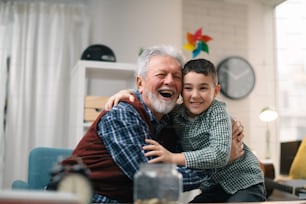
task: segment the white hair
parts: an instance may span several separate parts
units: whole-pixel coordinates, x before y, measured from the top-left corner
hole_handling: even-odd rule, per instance
[[[145,79],[148,71],[148,67],[147,66],[153,56],[169,56],[175,58],[179,63],[182,68],[183,68],[184,62],[184,58],[182,54],[179,50],[172,46],[168,45],[158,45],[150,47],[149,47],[143,50],[143,51],[138,58],[137,72],[135,73]]]

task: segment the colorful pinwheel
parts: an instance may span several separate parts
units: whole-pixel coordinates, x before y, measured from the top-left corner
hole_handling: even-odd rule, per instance
[[[187,42],[184,46],[184,50],[185,49],[189,51],[192,51],[192,58],[193,58],[197,57],[200,53],[202,51],[208,53],[209,53],[209,50],[207,42],[213,39],[210,36],[206,35],[202,35],[202,28],[200,28],[193,34],[187,32],[186,39],[187,37]]]

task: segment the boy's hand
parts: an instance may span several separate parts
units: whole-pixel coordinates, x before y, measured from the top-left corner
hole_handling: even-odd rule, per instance
[[[147,157],[152,156],[157,158],[155,158],[150,160],[149,163],[158,163],[162,162],[167,163],[175,163],[174,156],[174,154],[170,152],[156,141],[151,139],[146,139],[145,142],[150,143],[142,148],[144,149],[142,150],[149,151],[145,153],[146,158]]]

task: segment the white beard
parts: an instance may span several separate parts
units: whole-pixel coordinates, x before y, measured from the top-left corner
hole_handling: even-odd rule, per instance
[[[145,90],[144,92],[147,96],[147,97],[151,103],[155,111],[159,113],[166,114],[168,113],[174,108],[176,104],[176,100],[170,101],[165,101],[159,100],[156,94],[154,94],[148,90]]]

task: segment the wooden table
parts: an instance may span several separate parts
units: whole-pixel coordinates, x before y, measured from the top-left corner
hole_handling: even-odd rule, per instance
[[[274,201],[258,202],[243,202],[231,203],[234,204],[306,204],[306,200],[300,200],[296,201]],[[207,204],[213,204],[211,203],[204,203]]]

